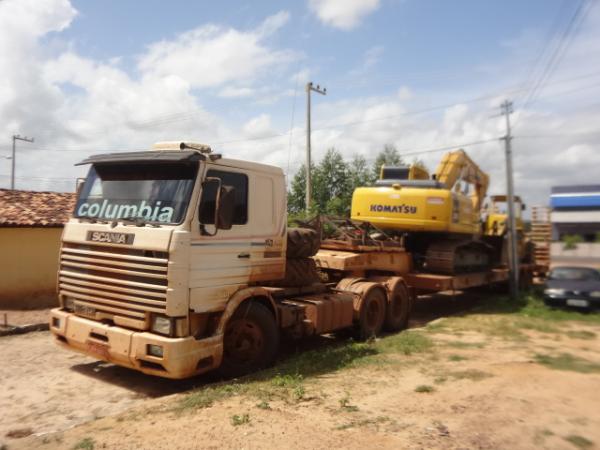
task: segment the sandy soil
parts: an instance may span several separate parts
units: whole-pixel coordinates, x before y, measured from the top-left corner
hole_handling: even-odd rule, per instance
[[[534,353],[554,354],[567,353],[600,365],[600,325],[567,325],[579,332],[587,332],[586,340],[570,334],[564,329],[559,333],[525,332],[529,340],[521,341],[470,331],[432,334],[436,344],[433,351],[413,356],[399,355],[388,364],[366,365],[344,369],[304,380],[305,393],[300,401],[272,400],[267,410],[257,407],[259,400],[251,396],[235,396],[216,402],[210,407],[179,412],[173,409],[193,386],[203,386],[209,382],[205,378],[176,383],[144,376],[127,370],[97,363],[82,356],[55,349],[47,332],[0,339],[0,350],[9,364],[0,367],[4,388],[0,393],[0,440],[9,450],[23,448],[62,449],[93,441],[93,448],[123,449],[264,448],[393,448],[554,449],[597,448],[600,443],[600,373],[582,373],[552,369],[535,362]],[[6,433],[28,427],[36,435],[10,439]],[[233,417],[246,415],[246,423],[233,425]],[[433,392],[415,392],[422,385],[433,387]]]
[[[166,381],[100,362],[82,355],[64,350],[56,346],[50,332],[33,332],[22,335],[0,337],[0,352],[2,359],[0,366],[0,378],[2,385],[0,392],[0,443],[6,442],[8,433],[21,430],[21,434],[34,433],[39,435],[64,430],[85,422],[120,412],[144,403],[147,399],[191,388],[190,382],[170,386]]]

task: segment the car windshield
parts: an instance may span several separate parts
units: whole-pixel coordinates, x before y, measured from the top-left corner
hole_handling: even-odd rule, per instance
[[[141,164],[101,164],[92,166],[80,193],[74,212],[74,217],[101,220],[119,220],[126,219],[158,224],[177,224],[183,221],[196,178],[197,164],[167,163],[143,163]]]
[[[548,278],[552,280],[564,280],[581,281],[600,280],[600,274],[597,270],[590,268],[554,268],[551,272]]]

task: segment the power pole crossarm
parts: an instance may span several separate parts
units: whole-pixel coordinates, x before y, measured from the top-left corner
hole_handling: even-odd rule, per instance
[[[305,204],[307,217],[309,215],[312,196],[311,169],[311,90],[322,95],[326,95],[326,88],[321,89],[319,85],[315,87],[311,81],[306,84],[307,102],[307,123],[306,127],[307,131],[306,142],[306,197]]]
[[[519,263],[517,249],[517,243],[516,220],[514,208],[514,191],[511,141],[512,141],[510,121],[510,115],[513,111],[513,104],[506,99],[501,106],[502,113],[506,119],[506,135],[502,138],[505,142],[506,173],[507,181],[507,194],[509,245],[510,290],[511,299],[516,300],[518,293],[519,269]]]
[[[34,138],[29,138],[24,136],[16,135],[12,135],[12,145],[11,178],[11,190],[15,190],[15,171],[16,141],[19,140],[32,143],[34,142]]]

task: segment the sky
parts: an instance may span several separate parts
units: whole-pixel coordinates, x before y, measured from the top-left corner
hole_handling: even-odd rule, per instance
[[[74,191],[76,178],[85,176],[87,168],[74,165],[91,154],[148,149],[156,141],[187,140],[205,143],[226,157],[251,160],[280,166],[291,178],[305,160],[307,81],[327,87],[327,95],[312,94],[312,158],[317,161],[333,146],[349,160],[360,154],[371,163],[385,144],[393,144],[408,162],[418,157],[433,171],[445,149],[463,148],[492,178],[489,194],[505,192],[504,142],[505,120],[500,114],[500,104],[507,99],[515,103],[511,117],[516,191],[530,205],[547,204],[551,185],[600,183],[600,8],[597,0],[455,0],[330,0],[222,2],[104,0],[95,2],[79,0],[0,0],[0,187],[10,187],[12,135],[34,137],[34,143],[17,141],[16,189]]]

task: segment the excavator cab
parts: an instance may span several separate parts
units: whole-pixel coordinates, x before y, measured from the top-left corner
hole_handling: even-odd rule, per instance
[[[502,236],[507,232],[508,216],[508,203],[506,195],[495,195],[490,197],[490,202],[486,209],[486,214],[484,220],[484,227],[483,234],[487,236]],[[517,231],[524,231],[522,213],[526,208],[519,196],[514,196],[516,227]]]

